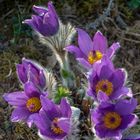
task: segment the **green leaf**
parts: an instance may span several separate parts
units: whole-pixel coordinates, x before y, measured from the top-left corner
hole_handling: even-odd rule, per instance
[[[70,91],[66,88],[61,86],[62,87],[58,87],[57,91],[54,98],[55,103],[60,103],[61,99],[65,97],[69,96]]]

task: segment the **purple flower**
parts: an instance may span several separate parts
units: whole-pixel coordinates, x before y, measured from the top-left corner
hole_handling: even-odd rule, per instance
[[[17,73],[18,77],[22,84],[24,84],[28,81],[31,81],[32,82],[41,89],[44,89],[46,86],[46,82],[45,71],[43,67],[41,67],[32,61],[24,58],[22,61],[22,64],[18,64],[16,65]]]
[[[94,126],[93,130],[93,132],[95,128],[96,135],[100,137],[101,138],[115,138],[119,140],[121,140],[122,134],[122,132],[126,129],[131,127],[135,125],[138,119],[136,115],[132,114],[132,113],[135,109],[137,105],[137,101],[133,98],[130,100],[120,100],[114,104],[112,103],[103,102],[95,109],[91,110],[91,116],[92,122]]]
[[[107,40],[102,34],[100,31],[97,31],[93,38],[93,42],[87,33],[83,30],[81,29],[77,29],[78,33],[78,41],[79,47],[77,47],[73,45],[71,45],[65,48],[68,51],[75,54],[77,60],[86,68],[91,68],[93,64],[100,61],[104,56],[110,57],[111,59],[117,49],[120,47],[119,43],[113,43],[110,48],[108,48],[107,41]]]
[[[25,23],[32,27],[34,30],[38,32],[44,36],[51,36],[55,34],[56,34],[59,28],[59,23],[58,16],[52,3],[53,2],[48,2],[48,8],[46,8],[39,6],[33,6],[33,9],[37,15],[33,15],[32,18],[33,19],[27,19],[22,23]]]
[[[12,113],[11,117],[11,121],[16,122],[20,121],[24,121],[28,123],[29,127],[30,125],[31,127],[32,121],[31,117],[34,116],[36,116],[41,108],[42,107],[40,99],[41,94],[43,96],[45,96],[46,93],[43,93],[37,88],[36,87],[32,82],[28,82],[26,83],[25,83],[24,87],[24,91],[19,91],[11,93],[6,93],[4,96],[4,98],[9,104],[14,106],[15,108],[13,112]]]
[[[41,95],[42,108],[44,108],[40,111],[38,116],[36,116],[33,118],[34,122],[38,128],[41,136],[42,138],[47,140],[49,138],[55,140],[62,139],[70,133],[71,126],[70,122],[71,114],[72,114],[70,105],[69,105],[65,99],[62,99],[60,105],[57,105],[55,104],[50,100],[42,96]]]
[[[87,92],[88,95],[92,97],[96,100],[101,101],[114,100],[119,98],[123,96],[129,96],[131,97],[132,95],[128,88],[124,86],[126,77],[126,74],[124,70],[122,69],[115,69],[112,62],[107,58],[103,58],[101,63],[99,65],[99,63],[95,65],[94,66],[91,72],[89,72],[88,78],[89,84]]]

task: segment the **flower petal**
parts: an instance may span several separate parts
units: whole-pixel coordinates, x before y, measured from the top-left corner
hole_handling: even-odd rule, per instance
[[[61,98],[60,108],[63,115],[63,117],[67,117],[70,118],[72,113],[71,108],[66,99],[64,97],[62,100]]]
[[[109,100],[109,98],[104,92],[100,91],[99,91],[97,95],[97,98],[99,102],[104,102]]]
[[[115,109],[119,114],[123,115],[127,115],[132,113],[136,108],[137,104],[137,100],[133,98],[130,100],[120,100],[116,103],[115,108]]]
[[[35,6],[35,4],[32,9],[39,15],[43,15],[47,12],[48,12],[47,8],[39,6]]]
[[[56,117],[60,117],[61,113],[60,114],[60,110],[57,105],[52,102],[52,101],[47,98],[43,96],[40,97],[41,99],[42,108],[47,112],[45,113],[50,114],[48,116],[50,120],[52,120]]]
[[[40,70],[39,77],[39,84],[42,89],[46,88],[44,87],[47,86],[46,83],[46,78],[43,70]]]
[[[34,113],[30,115],[27,120],[28,127],[31,128],[32,125],[34,121],[34,117],[35,118],[40,114],[38,113]]]
[[[110,97],[111,99],[115,99],[120,98],[124,96],[127,96],[132,97],[132,93],[130,93],[128,88],[127,87],[123,87],[119,89],[114,92]]]
[[[19,64],[17,64],[16,67],[17,74],[19,79],[21,82],[22,83],[23,83],[27,82],[28,78],[27,77],[27,72],[24,66],[25,65]]]
[[[85,57],[85,54],[77,47],[73,45],[72,45],[65,47],[65,50],[71,53],[75,53],[74,54],[77,58],[81,58]]]
[[[38,88],[31,82],[30,81],[26,83],[25,82],[24,88],[26,95],[31,98],[34,97],[39,97],[40,96],[40,92]]]
[[[40,110],[39,114],[32,116],[31,118],[33,121],[37,126],[40,130],[45,131],[48,129],[49,129],[50,125],[51,125],[51,121],[50,120],[47,116],[46,112],[44,110]]]
[[[25,121],[27,120],[31,113],[28,111],[26,107],[18,107],[14,109],[11,116],[11,120],[12,122]]]
[[[93,125],[100,123],[100,121],[102,117],[102,116],[99,109],[93,109],[89,112],[91,113],[91,117]]]
[[[52,14],[51,15],[53,14],[56,19],[58,19],[58,16],[52,2],[50,0],[48,3],[48,11],[50,12],[51,10]]]
[[[57,122],[58,126],[59,127],[60,127],[64,132],[68,134],[70,130],[70,119],[66,118],[62,118],[58,119],[58,124]]]
[[[110,58],[112,58],[116,51],[120,48],[120,44],[117,42],[118,43],[113,43],[109,49],[107,51],[107,56]]]
[[[115,90],[120,88],[124,85],[126,78],[126,74],[124,70],[122,69],[117,69],[110,78],[110,80],[113,84],[114,91]]]
[[[75,60],[78,60],[82,66],[86,68],[87,69],[89,69],[93,66],[91,65],[83,58],[78,58]]]
[[[6,101],[11,105],[16,106],[25,106],[26,104],[26,102],[28,98],[24,92],[22,92],[18,91],[20,92],[7,93],[3,96]]]
[[[109,79],[109,78],[113,73],[113,71],[106,65],[102,66],[102,67],[99,74],[101,75],[99,75],[100,79]]]
[[[94,50],[98,50],[104,54],[106,53],[106,50],[108,45],[107,44],[107,40],[100,31],[97,31],[93,38],[93,48]]]
[[[37,29],[38,26],[33,17],[31,18],[33,19],[27,19],[22,22],[23,24],[27,24],[33,28],[34,30],[38,31],[38,27]]]
[[[119,129],[123,129],[122,130],[127,128],[132,127],[135,125],[138,120],[138,117],[134,115],[130,114],[128,115],[122,116],[122,122],[120,127],[119,128]]]
[[[81,50],[87,57],[89,53],[92,49],[93,47],[93,45],[92,41],[90,37],[85,31],[81,29],[77,29],[78,33],[78,43]]]
[[[95,126],[96,134],[101,138],[116,138],[117,136],[118,140],[120,140],[122,136],[122,135],[120,131],[119,130],[115,130],[113,131],[106,128],[105,127],[103,124],[99,124]]]
[[[93,97],[95,101],[96,99],[97,101],[97,94],[94,92],[93,91],[91,88],[89,88],[86,93],[88,94],[86,95]]]

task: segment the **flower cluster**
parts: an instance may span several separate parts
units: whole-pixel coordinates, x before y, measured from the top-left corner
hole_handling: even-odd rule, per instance
[[[125,86],[126,77],[127,75],[125,70],[120,68],[116,69],[113,64],[111,60],[111,59],[115,53],[116,50],[120,47],[119,43],[113,43],[113,45],[109,48],[107,48],[107,39],[98,31],[93,38],[93,43],[87,33],[81,29],[78,29],[78,39],[79,47],[77,47],[73,45],[66,47],[66,50],[70,52],[75,54],[77,60],[86,68],[88,72],[87,73],[88,84],[87,95],[93,98],[94,102],[96,102],[95,107],[96,108],[91,109],[91,116],[92,124],[93,128],[92,129],[99,138],[112,139],[116,139],[120,140],[122,137],[124,130],[131,127],[135,125],[138,119],[136,115],[132,114],[135,109],[137,105],[137,103],[136,99],[134,99],[130,89]],[[129,100],[125,98],[130,98]]]
[[[10,105],[14,106],[14,109],[11,116],[11,121],[16,122],[22,121],[27,123],[29,127],[31,127],[33,123],[37,126],[40,133],[43,137],[45,137],[55,139],[59,139],[65,137],[70,131],[71,126],[70,122],[71,118],[71,114],[72,114],[70,106],[65,98],[62,99],[60,105],[56,105],[52,100],[48,98],[48,94],[44,87],[45,87],[46,83],[48,77],[45,76],[45,70],[43,67],[39,66],[34,62],[31,60],[23,58],[22,64],[17,64],[17,72],[19,79],[21,82],[23,86],[23,91],[19,91],[11,93],[5,93],[4,98]]]
[[[48,45],[52,49],[55,54],[57,59],[60,63],[61,75],[65,78],[61,81],[62,86],[68,85],[69,90],[74,86],[74,77],[70,71],[70,66],[67,57],[67,52],[73,53],[78,61],[86,68],[86,72],[88,85],[85,97],[89,97],[94,101],[88,106],[92,107],[86,116],[91,116],[87,120],[91,118],[92,126],[92,130],[96,137],[101,139],[122,140],[124,131],[135,125],[138,119],[136,115],[133,113],[137,105],[136,99],[134,99],[131,91],[125,84],[127,78],[127,74],[125,70],[121,68],[115,68],[112,61],[113,57],[120,46],[118,42],[114,43],[108,48],[107,40],[100,31],[97,31],[94,36],[92,41],[89,35],[82,29],[77,29],[78,35],[78,41],[79,47],[73,45],[69,45],[74,34],[75,30],[69,23],[67,27],[61,23],[53,6],[52,2],[48,2],[48,8],[37,6],[33,6],[33,10],[38,15],[33,15],[31,19],[23,21],[34,29],[37,32],[39,37],[43,44]],[[16,69],[19,80],[21,82],[23,90],[10,93],[5,93],[3,97],[8,103],[14,107],[11,117],[11,121],[16,122],[26,122],[30,128],[33,124],[37,127],[39,136],[44,140],[63,140],[80,139],[80,133],[73,128],[75,128],[73,119],[80,123],[79,117],[80,115],[80,109],[72,107],[75,106],[73,96],[68,95],[63,88],[57,88],[55,92],[48,87],[54,87],[55,80],[50,80],[47,70],[36,62],[28,59],[23,58],[22,62],[21,64],[17,64]],[[76,135],[73,139],[70,136],[74,134]],[[68,102],[67,97],[71,102],[71,106]],[[77,136],[74,131],[79,134],[79,139]],[[68,84],[66,80],[70,80]],[[57,104],[55,101],[57,96]],[[64,57],[62,56],[64,51]],[[64,95],[67,98],[63,98]],[[70,82],[73,82],[71,85]]]

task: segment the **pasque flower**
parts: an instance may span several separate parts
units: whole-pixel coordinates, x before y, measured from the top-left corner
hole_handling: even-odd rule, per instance
[[[42,104],[40,100],[40,97],[41,95],[46,97],[47,95],[47,93],[43,93],[31,82],[26,82],[24,85],[24,91],[19,91],[11,93],[7,93],[4,95],[4,99],[11,105],[13,105],[15,109],[13,111],[11,117],[11,121],[15,122],[22,121],[27,122],[30,127],[32,123],[32,121],[31,117],[37,115],[42,106]]]
[[[67,136],[70,132],[71,126],[70,122],[71,114],[72,113],[71,110],[70,106],[65,99],[62,99],[60,105],[57,105],[53,103],[54,102],[50,100],[42,96],[41,95],[42,108],[44,108],[40,111],[38,116],[34,116],[33,119],[34,122],[39,130],[40,136],[45,140],[50,139],[55,140],[62,139]]]
[[[93,68],[88,74],[88,79],[89,85],[88,87],[87,94],[92,97],[97,101],[115,100],[115,99],[120,98],[123,96],[133,96],[127,87],[125,87],[126,73],[123,69],[115,69],[112,62],[107,58],[103,58],[101,62],[102,63],[97,63]]]
[[[138,120],[136,115],[132,114],[135,109],[137,105],[137,101],[133,98],[129,100],[120,100],[113,104],[105,102],[102,102],[96,109],[92,109],[91,112],[91,118],[94,128],[93,126],[93,131],[95,131],[97,136],[101,138],[112,138],[116,139],[121,140],[122,134],[122,132],[126,129],[131,127],[135,125],[137,121]]]
[[[81,29],[77,29],[78,33],[78,41],[79,47],[77,47],[73,45],[67,46],[65,49],[70,52],[75,54],[77,60],[86,68],[92,68],[92,65],[99,61],[105,56],[109,57],[107,58],[112,58],[112,57],[117,49],[120,47],[119,43],[114,43],[108,48],[107,40],[102,34],[100,31],[97,31],[94,36],[92,41],[90,37],[85,31]]]
[[[34,62],[28,59],[23,58],[22,60],[22,64],[18,64],[16,65],[17,73],[18,77],[22,84],[24,84],[28,81],[31,81],[37,86],[41,89],[44,89],[46,86],[46,79],[45,72],[44,68],[38,65]]]
[[[32,18],[31,19],[27,19],[24,21],[22,22],[28,24],[30,26],[36,31],[43,35],[44,36],[51,36],[57,33],[57,32],[59,28],[59,22],[57,14],[53,5],[52,2],[48,2],[48,8],[43,7],[39,6],[33,6],[33,9],[37,15],[32,15]]]

